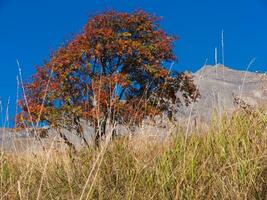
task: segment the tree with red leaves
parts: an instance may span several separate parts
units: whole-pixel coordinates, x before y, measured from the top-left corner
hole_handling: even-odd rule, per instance
[[[96,143],[99,143],[99,138],[105,135],[107,123],[137,125],[147,117],[153,117],[166,111],[171,112],[170,105],[180,102],[176,94],[180,91],[187,104],[196,100],[199,94],[190,75],[167,70],[163,65],[169,62],[174,62],[176,58],[173,52],[173,43],[175,38],[166,34],[159,26],[159,19],[142,11],[137,11],[133,13],[124,13],[112,11],[96,15],[91,17],[80,34],[53,53],[50,60],[42,66],[37,68],[37,71],[30,82],[25,85],[25,94],[27,101],[21,99],[20,104],[22,111],[17,117],[21,126],[30,123],[36,126],[41,122],[46,123],[53,127],[75,128],[82,138],[82,131],[79,124],[81,119],[89,121],[95,129]]]

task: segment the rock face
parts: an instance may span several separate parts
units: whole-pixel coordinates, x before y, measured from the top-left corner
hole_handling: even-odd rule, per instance
[[[242,71],[234,70],[229,68],[221,65],[210,66],[208,65],[203,67],[194,74],[194,80],[200,92],[201,97],[198,102],[193,104],[186,109],[182,109],[181,113],[187,116],[191,114],[192,118],[201,121],[209,121],[211,117],[214,112],[218,114],[229,113],[233,112],[235,108],[234,100],[236,97],[243,100],[243,101],[252,106],[258,106],[264,104],[267,100],[267,75],[261,73],[257,73]]]

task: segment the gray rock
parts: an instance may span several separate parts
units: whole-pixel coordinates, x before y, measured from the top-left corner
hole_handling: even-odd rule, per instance
[[[267,75],[260,73],[256,73],[244,71],[234,70],[229,68],[221,65],[210,66],[208,65],[203,67],[194,74],[194,80],[200,92],[201,97],[198,102],[191,104],[188,108],[182,107],[177,115],[178,116],[184,116],[188,117],[190,114],[193,120],[194,119],[207,122],[211,119],[213,113],[220,115],[226,113],[232,113],[236,108],[234,102],[234,98],[237,97],[243,100],[248,104],[255,107],[263,104],[267,99]]]

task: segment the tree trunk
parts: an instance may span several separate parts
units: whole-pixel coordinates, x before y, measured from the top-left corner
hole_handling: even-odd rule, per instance
[[[76,128],[76,130],[79,135],[82,139],[84,143],[87,147],[89,147],[89,143],[87,141],[84,136],[84,130],[83,130],[81,125],[80,120],[77,116],[75,119],[74,117],[74,121]]]
[[[104,118],[101,122],[100,124],[96,124],[95,129],[95,147],[98,148],[100,147],[101,140],[106,134],[106,133],[107,117],[104,117]]]
[[[77,152],[77,151],[75,147],[68,139],[65,135],[65,134],[60,131],[58,131],[61,138],[63,139],[64,143],[68,145],[71,150],[73,150],[73,152]]]

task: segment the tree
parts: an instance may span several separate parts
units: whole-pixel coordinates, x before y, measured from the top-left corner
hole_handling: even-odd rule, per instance
[[[43,66],[37,68],[37,71],[30,82],[25,85],[25,94],[27,98],[27,103],[24,99],[20,101],[22,112],[17,116],[21,125],[26,125],[30,123],[36,125],[40,122],[46,123],[53,127],[75,128],[83,138],[80,128],[80,119],[88,120],[95,129],[96,144],[101,136],[105,135],[107,122],[134,125],[139,124],[145,117],[152,117],[166,111],[171,112],[169,105],[180,102],[176,94],[179,90],[188,104],[196,99],[199,94],[193,82],[191,75],[167,70],[163,65],[169,62],[174,62],[176,58],[173,52],[173,44],[175,37],[167,35],[159,26],[159,19],[142,11],[137,11],[133,13],[124,13],[112,11],[96,15],[90,18],[81,33],[57,50]]]

